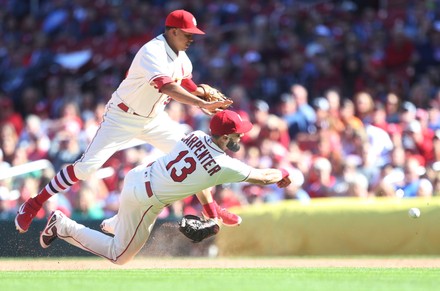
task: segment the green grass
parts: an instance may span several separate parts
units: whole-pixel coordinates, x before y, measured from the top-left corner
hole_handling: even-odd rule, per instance
[[[415,291],[438,290],[440,283],[440,268],[336,268],[244,268],[240,269],[222,268],[190,269],[176,269],[92,270],[70,271],[6,271],[0,272],[0,290],[5,291],[14,290],[42,290],[46,291],[55,290],[59,291],[72,290],[89,291],[134,290],[165,291],[196,290],[211,291],[219,290],[226,291],[238,290],[242,291],[251,290],[285,290],[358,291],[394,291]]]

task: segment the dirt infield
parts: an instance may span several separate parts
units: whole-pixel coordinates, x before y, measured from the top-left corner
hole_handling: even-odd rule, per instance
[[[300,267],[304,268],[319,267],[353,267],[366,268],[370,267],[397,268],[440,268],[440,258],[342,258],[344,259],[336,258],[161,258],[153,257],[149,258],[141,257],[125,265],[121,266],[115,265],[103,259],[97,258],[85,258],[75,259],[69,258],[47,259],[0,259],[0,271],[48,270],[83,270],[128,269],[169,268],[278,268],[291,268]]]

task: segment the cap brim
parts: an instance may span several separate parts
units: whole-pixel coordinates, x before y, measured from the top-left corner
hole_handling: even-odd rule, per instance
[[[202,35],[206,33],[196,27],[192,27],[194,28],[182,28],[181,30],[187,33],[197,34],[201,34]]]
[[[250,131],[252,129],[253,125],[252,123],[246,120],[244,120],[241,124],[241,126],[239,130],[238,129],[236,133],[246,133]]]

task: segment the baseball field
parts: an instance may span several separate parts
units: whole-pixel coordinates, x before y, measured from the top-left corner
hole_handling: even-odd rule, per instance
[[[440,290],[440,257],[359,257],[339,258],[333,257],[257,258],[174,258],[140,257],[125,266],[117,266],[99,258],[63,258],[44,259],[0,259],[0,290],[6,291],[13,290],[104,290],[108,291],[115,290],[228,290],[307,290],[370,291],[375,290],[394,291]]]

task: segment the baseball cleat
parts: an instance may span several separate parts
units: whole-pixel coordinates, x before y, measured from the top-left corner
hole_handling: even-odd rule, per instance
[[[20,232],[18,233],[23,233],[27,232],[33,219],[41,208],[31,199],[29,199],[21,205],[18,210],[14,221],[15,223],[16,229]]]
[[[217,209],[217,213],[220,221],[221,221],[223,225],[231,227],[240,225],[242,221],[242,219],[240,216],[230,212],[227,209],[218,207]]]
[[[58,238],[57,233],[57,226],[56,228],[57,223],[59,223],[63,216],[62,212],[58,210],[57,210],[53,212],[49,218],[45,228],[43,230],[40,235],[40,245],[44,248],[48,248],[55,239]]]
[[[219,221],[224,225],[230,227],[241,225],[242,219],[240,216],[230,212],[225,208],[221,208],[216,202],[215,204],[217,213]],[[202,211],[202,214],[206,220],[209,218],[204,211]]]

